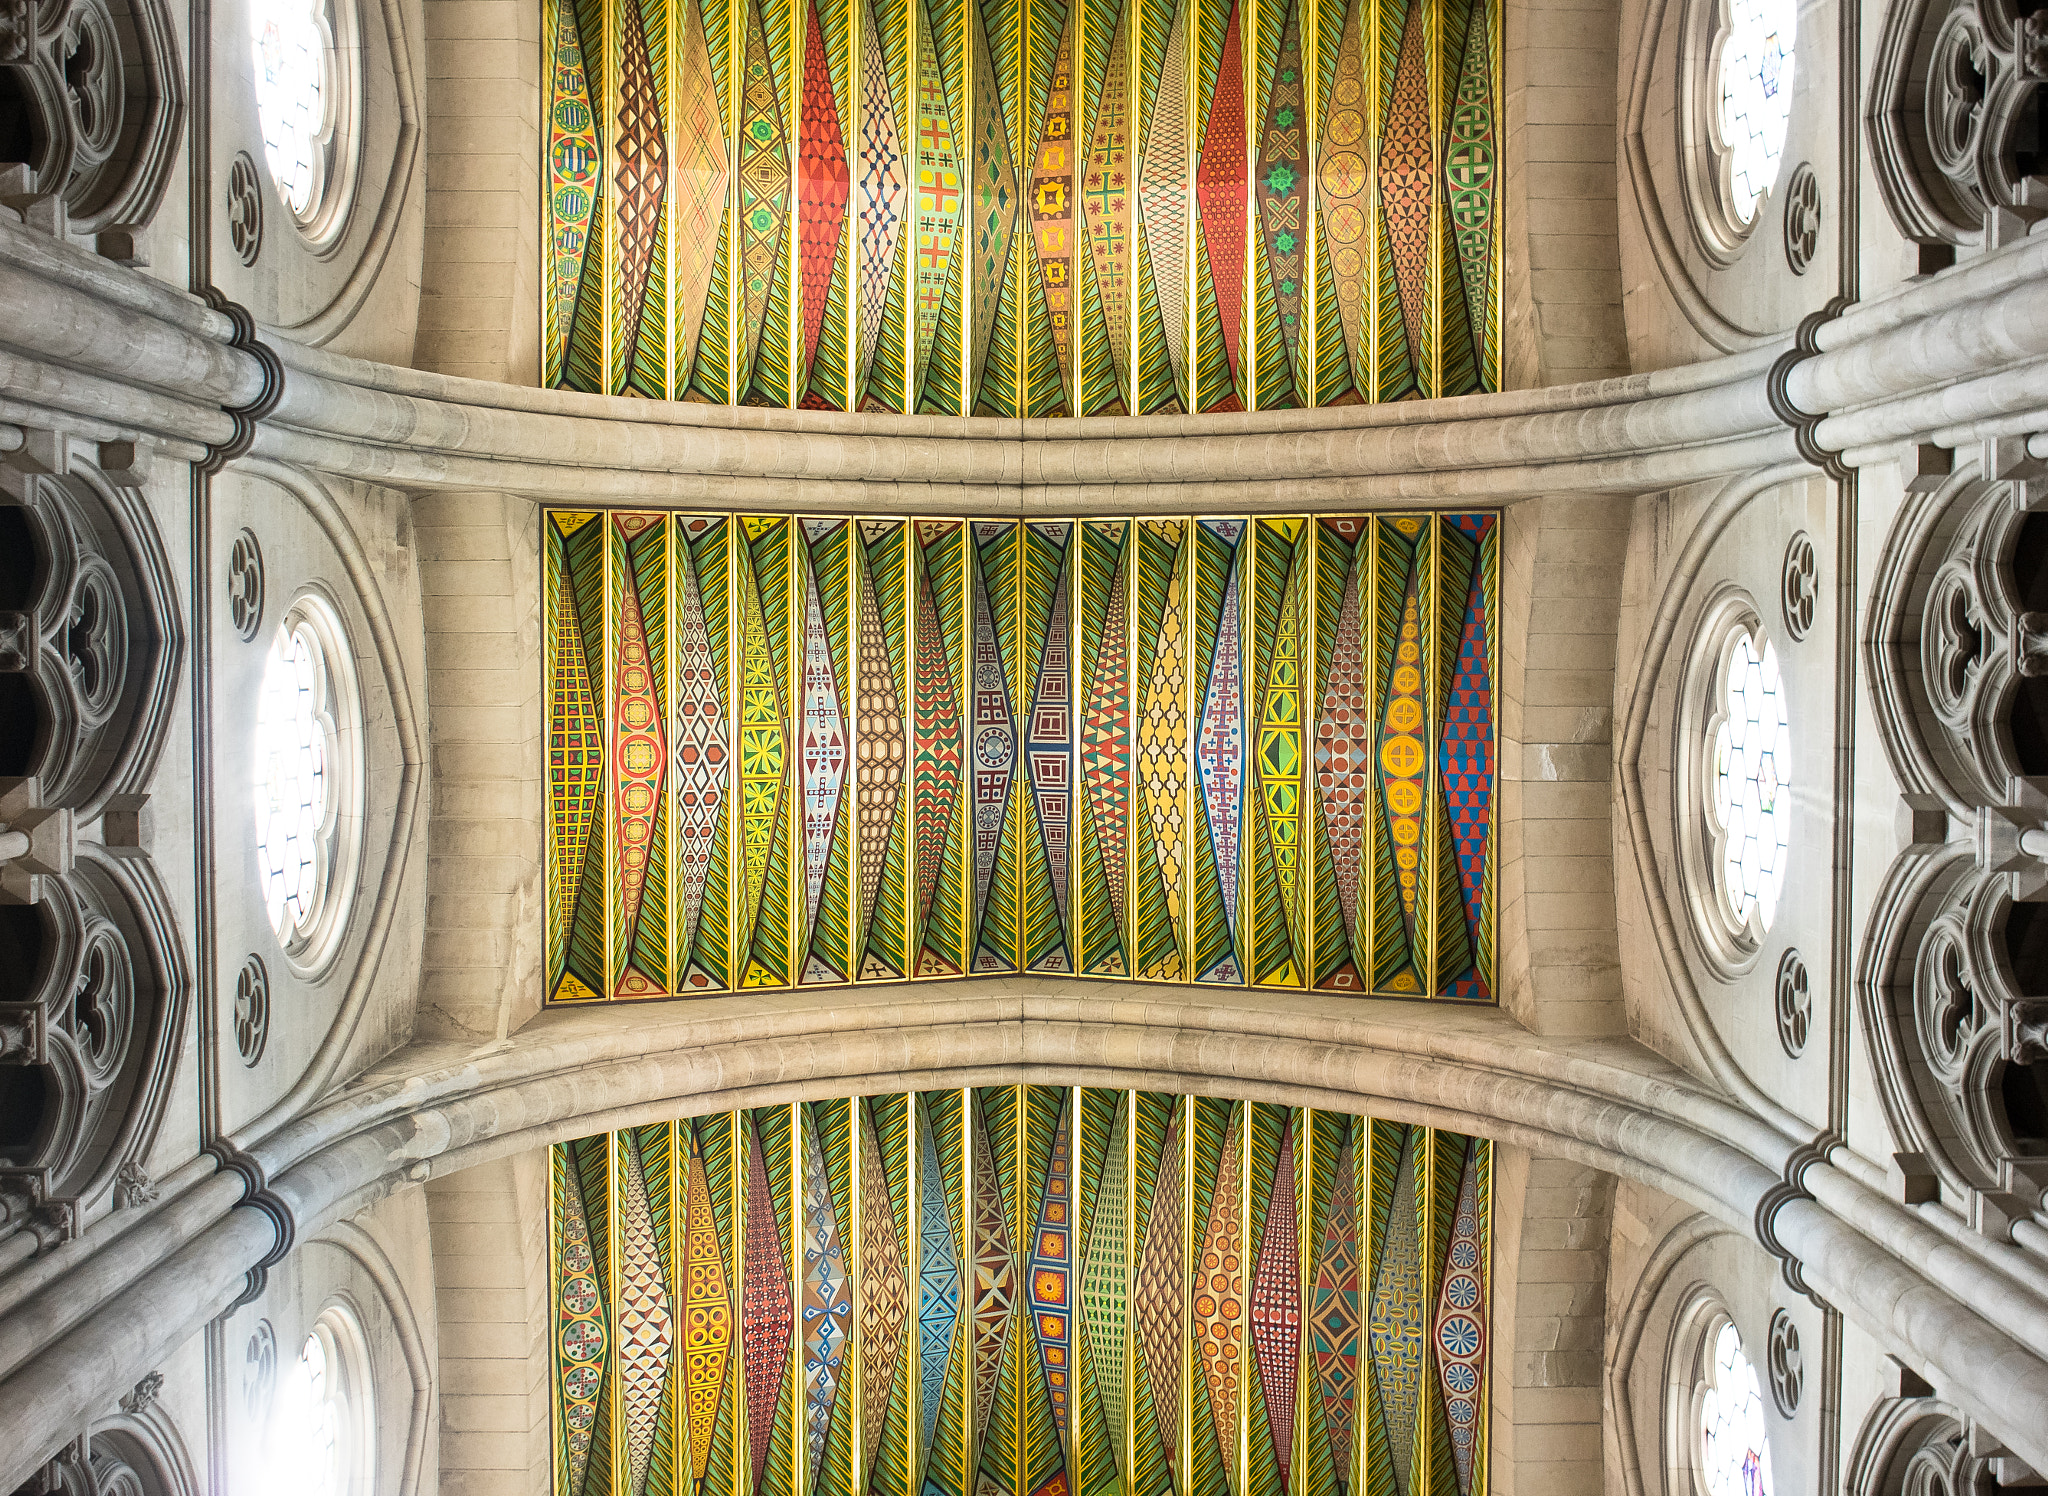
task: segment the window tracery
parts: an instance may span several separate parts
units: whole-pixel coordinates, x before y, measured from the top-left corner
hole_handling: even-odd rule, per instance
[[[0,461],[0,776],[0,991],[0,1222],[26,1218],[36,1252],[76,1235],[88,1210],[147,1202],[149,1188],[136,1163],[154,1141],[181,1042],[185,974],[169,902],[143,841],[147,786],[162,744],[183,651],[175,595],[155,528],[137,492],[58,436],[33,463]],[[108,443],[96,448],[103,462],[120,454]]]
[[[1790,861],[1794,754],[1788,697],[1774,645],[1764,633],[1758,610],[1748,595],[1729,587],[1709,602],[1698,623],[1683,684],[1675,751],[1678,794],[1674,806],[1692,922],[1705,956],[1725,976],[1732,977],[1752,965],[1776,916]]]
[[[1703,1496],[1772,1496],[1771,1462],[1759,1379],[1732,1320],[1724,1319],[1709,1340],[1703,1373],[1704,1389],[1698,1403],[1700,1480]]]
[[[280,1484],[310,1496],[370,1496],[374,1472],[374,1390],[360,1324],[347,1305],[335,1302],[323,1309],[303,1341],[297,1359],[279,1381],[271,1408],[269,1463]]]
[[[1994,1240],[2009,1238],[2014,1223],[2041,1206],[2048,1164],[2048,1007],[2035,996],[2048,986],[2048,735],[2042,731],[2043,680],[2031,673],[2030,620],[2048,599],[2048,518],[2031,512],[2025,487],[1998,479],[1995,451],[1965,460],[1947,480],[1909,498],[1887,542],[1886,561],[1874,579],[1869,673],[1881,736],[1904,795],[1899,821],[1908,839],[1873,900],[1857,997],[1886,1114],[1904,1146],[1925,1154],[1948,1203]]]
[[[281,200],[302,232],[318,247],[331,243],[345,218],[356,104],[351,64],[353,15],[345,0],[252,0],[249,15],[253,74],[265,160]]]
[[[1774,921],[1789,852],[1791,732],[1775,647],[1746,628],[1731,637],[1724,666],[1725,708],[1714,732],[1712,814],[1719,846],[1720,888],[1736,923],[1764,932]]]
[[[1758,203],[1776,182],[1788,127],[1795,68],[1796,6],[1791,0],[1730,0],[1716,55],[1718,145],[1722,151],[1728,206],[1734,225],[1745,230],[1756,220]]]
[[[290,606],[272,642],[259,691],[253,751],[255,849],[266,914],[287,955],[301,970],[316,970],[324,963],[346,914],[360,794],[355,768],[360,758],[358,711],[346,637],[333,610],[315,595],[303,595]]]

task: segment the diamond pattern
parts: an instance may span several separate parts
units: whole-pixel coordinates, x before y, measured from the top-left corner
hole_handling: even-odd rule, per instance
[[[633,1491],[644,1487],[659,1421],[665,1405],[669,1371],[674,1349],[674,1323],[669,1288],[663,1268],[663,1252],[656,1236],[637,1144],[629,1132],[622,1156],[620,1218],[619,1362],[625,1429]]]
[[[1152,1395],[1155,1429],[1169,1467],[1176,1462],[1179,1446],[1181,1349],[1183,1342],[1180,1248],[1183,1183],[1180,1108],[1176,1108],[1160,1157],[1135,1283],[1134,1300],[1142,1359]]]
[[[1278,1466],[1281,1490],[1286,1492],[1293,1445],[1301,1319],[1293,1132],[1291,1123],[1282,1133],[1274,1177],[1267,1198],[1264,1229],[1251,1295],[1250,1321],[1254,1352],[1266,1409],[1268,1431]]]
[[[624,334],[629,337],[639,328],[665,199],[667,162],[664,123],[639,4],[630,0],[619,7],[619,77],[613,151],[620,291]]]
[[[864,45],[859,143],[859,203],[857,211],[860,266],[860,342],[863,371],[872,358],[880,333],[898,247],[899,229],[908,209],[909,187],[896,116],[873,10],[870,5],[863,25]]]
[[[696,569],[680,557],[677,568],[680,611],[675,685],[674,756],[676,783],[677,867],[681,877],[677,953],[686,960],[694,943],[716,834],[720,826],[728,768],[726,715],[713,662]]]
[[[831,77],[816,0],[808,8],[799,128],[798,193],[798,249],[806,371],[815,359],[837,261],[850,180],[838,106]]]

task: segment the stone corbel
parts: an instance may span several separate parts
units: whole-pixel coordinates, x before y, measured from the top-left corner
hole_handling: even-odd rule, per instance
[[[0,777],[0,903],[33,904],[42,899],[41,878],[68,876],[75,860],[76,835],[73,811],[67,807],[49,807],[41,804],[41,788],[36,776]]]
[[[28,227],[64,240],[69,234],[69,218],[64,200],[60,193],[36,193],[33,184],[34,172],[28,163],[12,163],[0,167],[0,206],[11,211]]]
[[[15,1067],[47,1064],[48,1012],[41,1004],[0,1004],[0,1064]]]
[[[37,43],[37,0],[0,0],[0,64],[29,62]]]
[[[2012,486],[2012,501],[2016,512],[2036,512],[2048,507],[2048,461],[2029,451],[2034,439],[2025,436],[1990,439],[1985,442],[1981,471],[1991,480],[2009,482]]]
[[[2010,1063],[2031,1065],[2048,1059],[2048,1000],[2026,999],[2006,1005],[2003,1013],[2004,1049]]]
[[[2048,612],[2026,612],[2015,615],[2012,627],[2011,650],[2015,670],[2022,677],[2032,678],[2048,675]]]
[[[137,1382],[131,1392],[118,1400],[122,1411],[132,1417],[139,1417],[153,1406],[161,1394],[165,1380],[162,1371],[153,1371]]]
[[[1970,1459],[1985,1462],[1998,1489],[2005,1490],[2042,1487],[2048,1483],[2022,1459],[2013,1453],[1999,1436],[1974,1419],[1965,1419],[1965,1452]]]
[[[82,1213],[77,1199],[49,1196],[49,1169],[41,1167],[31,1168],[0,1168],[0,1197],[7,1200],[9,1224],[20,1221],[18,1229],[25,1230],[36,1243],[32,1256],[40,1256],[64,1243],[78,1239],[83,1228]]]
[[[2048,902],[2048,779],[2015,775],[2010,781],[2006,805],[1978,807],[1976,814],[1976,859],[1981,870],[2010,877],[2010,897],[2016,902]]]

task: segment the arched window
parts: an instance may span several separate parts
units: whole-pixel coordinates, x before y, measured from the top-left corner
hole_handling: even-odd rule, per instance
[[[1702,1393],[1697,1399],[1699,1484],[1705,1496],[1773,1496],[1771,1466],[1759,1380],[1732,1321],[1723,1319],[1717,1330],[1703,1341]]]
[[[335,239],[346,216],[355,129],[354,14],[347,0],[251,0],[249,11],[254,82],[265,159],[281,200],[299,228],[319,248]]]
[[[1759,201],[1775,182],[1787,134],[1794,74],[1797,10],[1793,0],[1728,0],[1723,26],[1716,43],[1713,69],[1718,100],[1715,117],[1725,203],[1733,227],[1742,231],[1755,221]]]
[[[1762,940],[1775,921],[1790,865],[1794,755],[1787,694],[1777,655],[1752,599],[1731,587],[1709,607],[1700,624],[1688,660],[1676,741],[1676,813],[1687,905],[1704,955],[1727,978],[1741,974],[1757,959]]]
[[[255,848],[266,913],[287,957],[302,974],[316,974],[331,953],[349,902],[360,807],[360,727],[354,677],[345,634],[330,605],[310,593],[295,600],[287,610],[270,647],[257,702],[253,774]]]
[[[373,1496],[375,1457],[374,1391],[360,1324],[347,1305],[335,1302],[322,1311],[301,1346],[299,1356],[278,1384],[268,1436],[267,1462],[276,1490],[290,1489],[304,1496]]]
[[[1720,891],[1736,924],[1764,932],[1774,919],[1789,854],[1791,734],[1775,649],[1759,632],[1739,627],[1730,635],[1722,668],[1723,708],[1714,726],[1711,762],[1713,778],[1709,817],[1718,847]]]

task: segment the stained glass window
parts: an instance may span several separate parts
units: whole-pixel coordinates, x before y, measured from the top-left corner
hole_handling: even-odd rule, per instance
[[[1049,7],[1018,0],[626,0],[612,5],[540,0],[545,51],[543,377],[548,386],[728,404],[1027,417],[1294,408],[1466,393],[1500,384],[1501,0],[1106,0]]]
[[[315,966],[329,955],[351,892],[355,826],[360,817],[360,729],[345,633],[330,607],[321,598],[307,593],[290,604],[268,651],[257,696],[252,753],[252,797],[257,868],[265,910],[286,954],[303,967]]]
[[[1797,13],[1793,0],[1728,0],[1728,27],[1721,45],[1719,68],[1719,125],[1721,142],[1728,155],[1730,206],[1738,226],[1754,220],[1758,202],[1775,182],[1786,137],[1793,88]]]
[[[1702,1482],[1708,1496],[1772,1496],[1771,1466],[1759,1380],[1732,1322],[1723,1321],[1712,1343],[1706,1390],[1700,1404]]]
[[[1728,648],[1724,713],[1715,732],[1713,809],[1721,838],[1721,878],[1723,891],[1737,924],[1746,925],[1755,917],[1759,929],[1768,929],[1774,919],[1789,856],[1791,809],[1791,736],[1785,696],[1774,646],[1745,629],[1737,631]]]
[[[316,213],[326,173],[326,146],[334,108],[330,29],[326,14],[326,0],[252,0],[249,12],[258,115],[268,169],[283,201],[294,216],[304,222]]]
[[[642,1126],[553,1148],[550,1255],[556,1496],[758,1496],[795,1490],[870,1496],[966,1496],[989,1489],[1049,1496],[1174,1489],[1329,1496],[1378,1489],[1482,1496],[1491,1304],[1491,1145],[1483,1139],[1319,1110],[1091,1087],[1003,1086],[765,1107]]]
[[[324,708],[325,684],[320,642],[311,627],[303,623],[279,631],[266,663],[257,710],[255,761],[256,844],[266,906],[272,926],[281,936],[304,931],[312,921],[319,898],[325,836],[330,820],[326,768],[332,752],[333,730]]]
[[[707,994],[724,990],[1018,972],[1490,1000],[1495,992],[1496,513],[1000,521],[550,511],[543,516],[548,813],[547,982],[552,1001]]]

